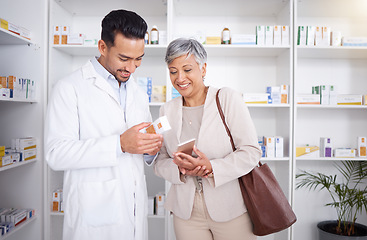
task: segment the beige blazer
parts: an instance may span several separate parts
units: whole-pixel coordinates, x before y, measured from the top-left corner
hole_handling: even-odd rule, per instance
[[[224,88],[220,91],[219,98],[228,125],[233,137],[237,150],[233,152],[228,135],[218,112],[215,97],[218,89],[209,87],[204,107],[202,122],[196,142],[197,148],[206,155],[211,162],[214,175],[212,178],[203,178],[203,191],[206,204],[210,216],[214,221],[223,222],[231,220],[241,215],[247,211],[243,201],[238,181],[239,177],[248,173],[256,166],[261,156],[261,152],[258,142],[256,131],[247,107],[244,102],[240,93],[234,91],[228,88]],[[183,219],[189,219],[192,211],[195,192],[195,185],[192,176],[181,176],[177,166],[172,162],[173,154],[177,148],[181,134],[182,124],[182,109],[183,103],[182,97],[178,97],[160,107],[160,116],[166,115],[172,128],[172,129],[164,134],[164,142],[158,157],[154,164],[155,173],[168,181],[172,184],[166,199],[165,206],[167,210],[172,212],[177,216]]]

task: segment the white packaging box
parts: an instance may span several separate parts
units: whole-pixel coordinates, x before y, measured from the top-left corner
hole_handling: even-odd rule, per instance
[[[315,46],[321,46],[322,44],[322,27],[318,26],[316,26],[315,29],[315,40],[314,42]]]
[[[25,137],[27,138],[22,138],[12,139],[12,149],[21,150],[25,150],[33,148],[36,148],[37,144],[37,139],[33,137]]]
[[[164,216],[164,209],[165,195],[162,193],[158,193],[157,195],[156,193],[155,200],[155,214],[159,216]]]
[[[303,26],[298,26],[298,36],[297,45],[304,46],[306,46],[307,38],[307,27]]]
[[[329,104],[332,105],[337,105],[337,95],[336,90],[334,85],[330,85],[329,88]]]
[[[154,197],[148,197],[148,215],[154,215]]]
[[[320,140],[320,157],[332,157],[332,145],[331,138],[327,137],[321,137]]]
[[[287,85],[282,85],[280,86],[281,102],[283,104],[287,104],[289,100],[289,86]]]
[[[357,139],[358,153],[358,157],[367,157],[366,153],[367,147],[367,137],[358,137]]]
[[[166,86],[164,85],[158,86],[160,85],[153,85],[152,88],[151,102],[166,102]]]
[[[320,104],[320,96],[316,94],[300,94],[296,96],[296,103],[299,104]]]
[[[61,26],[54,26],[53,29],[53,44],[56,45],[61,44]]]
[[[265,44],[265,26],[256,26],[256,44],[260,46],[266,45]]]
[[[274,39],[273,41],[273,45],[276,46],[281,46],[282,44],[282,26],[275,25],[274,27],[273,34]]]
[[[0,158],[0,167],[2,167],[12,164],[13,162],[10,155],[8,154],[6,155],[5,155],[1,157]]]
[[[18,209],[10,215],[10,222],[14,224],[14,226],[16,226],[23,222],[27,220],[27,211],[24,209]]]
[[[15,34],[20,35],[20,31],[19,26],[13,23],[9,22],[8,23],[8,29],[9,31],[14,33]]]
[[[362,47],[367,46],[367,37],[342,37],[342,46],[358,46]]]
[[[337,97],[337,104],[340,105],[362,105],[362,95],[344,94],[338,94]]]
[[[270,95],[271,94],[265,93],[245,93],[244,95],[243,93],[243,98],[245,102],[245,103],[250,104],[266,104],[268,103],[268,99]]]
[[[321,46],[330,46],[331,44],[331,31],[330,27],[323,26],[322,29],[322,42]]]
[[[85,35],[80,33],[69,33],[67,37],[67,44],[70,45],[83,45],[85,37]]]
[[[24,150],[20,150],[21,155],[21,159],[23,159],[20,161],[26,161],[28,160],[35,159],[37,155],[37,150],[36,148],[32,148],[30,149]]]
[[[265,29],[265,45],[268,46],[272,46],[273,44],[274,38],[273,40],[274,36],[274,27],[272,26],[266,26]]]
[[[320,104],[325,105],[329,105],[330,103],[329,101],[330,97],[329,99],[330,93],[330,86],[328,85],[320,85]]]
[[[283,137],[275,137],[275,156],[276,158],[280,158],[284,157],[284,141]]]
[[[339,158],[355,158],[356,154],[356,149],[350,148],[338,148],[334,149],[334,157]]]
[[[171,127],[166,116],[161,116],[150,125],[146,128],[141,129],[140,132],[144,133],[157,134],[161,134],[171,129]]]
[[[20,32],[20,36],[21,36],[29,40],[31,40],[31,34],[30,30],[29,30],[26,28],[22,26],[19,27]]]
[[[53,190],[52,197],[52,211],[57,212],[61,212],[61,204],[63,200],[63,191],[62,189],[58,189],[54,191]]]
[[[267,157],[275,157],[275,137],[266,137],[266,151]]]
[[[232,34],[231,40],[231,44],[238,45],[242,44],[245,45],[256,45],[256,35],[254,34]]]
[[[331,34],[331,46],[341,46],[342,40],[341,32],[339,31],[332,31]]]
[[[314,46],[315,44],[315,32],[316,28],[313,26],[307,26],[307,32],[306,45],[309,46]]]
[[[281,102],[281,87],[279,86],[269,86],[266,88],[266,92],[270,94],[270,98],[272,100],[268,103],[276,104],[280,104]]]
[[[290,42],[289,31],[289,26],[282,26],[281,35],[281,45],[284,46],[289,46]]]
[[[11,91],[9,88],[0,88],[0,98],[5,99],[10,99]]]

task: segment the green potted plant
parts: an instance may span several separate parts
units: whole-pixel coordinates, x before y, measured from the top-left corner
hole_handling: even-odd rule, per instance
[[[303,188],[311,190],[324,190],[328,192],[332,201],[325,205],[335,208],[338,219],[335,221],[326,221],[318,223],[319,239],[321,240],[328,239],[326,240],[346,239],[367,240],[367,226],[356,223],[357,215],[360,214],[367,213],[367,161],[355,161],[347,160],[335,165],[340,174],[328,175],[321,173],[315,173],[303,171],[296,175],[297,182],[296,185],[296,189]],[[343,181],[338,182],[338,178],[342,175],[344,177]]]

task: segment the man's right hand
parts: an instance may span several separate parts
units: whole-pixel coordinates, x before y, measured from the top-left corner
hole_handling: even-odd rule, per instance
[[[151,123],[141,123],[130,128],[120,135],[120,143],[122,151],[134,154],[142,154],[146,153],[152,155],[156,154],[160,149],[162,145],[163,140],[163,136],[159,134],[151,134],[138,132],[142,129],[149,126]]]

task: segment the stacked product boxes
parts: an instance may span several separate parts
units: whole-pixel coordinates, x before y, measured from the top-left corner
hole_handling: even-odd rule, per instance
[[[284,157],[284,141],[283,137],[278,136],[268,137],[260,136],[262,137],[258,137],[258,142],[261,148],[262,152],[262,157],[267,157],[280,158]]]
[[[30,160],[32,159],[36,159],[37,153],[37,148],[36,139],[32,137],[27,137],[29,138],[23,138],[13,139],[11,148],[5,148],[5,146],[0,146],[0,167],[2,167],[24,161]]]
[[[358,157],[365,158],[367,157],[366,152],[367,145],[366,141],[367,137],[357,137],[357,148],[343,147],[335,148],[333,141],[330,137],[320,137],[320,146],[302,146],[296,147],[296,156],[298,157],[304,155],[311,157],[312,155],[326,158],[332,158],[330,157],[341,158],[353,158]],[[319,154],[316,153],[319,150]],[[315,154],[311,154],[315,152]]]
[[[266,89],[266,93],[244,93],[243,96],[245,103],[250,104],[288,104],[289,102],[289,86],[287,85],[282,85],[278,86],[268,86]]]
[[[36,81],[34,80],[29,79],[25,78],[17,78],[14,76],[0,76],[0,99],[13,99],[24,100],[28,99],[33,100],[36,98]]]
[[[26,209],[6,208],[0,208],[0,237],[7,234],[13,230],[17,226],[31,218],[35,215],[35,210],[33,209]]]

